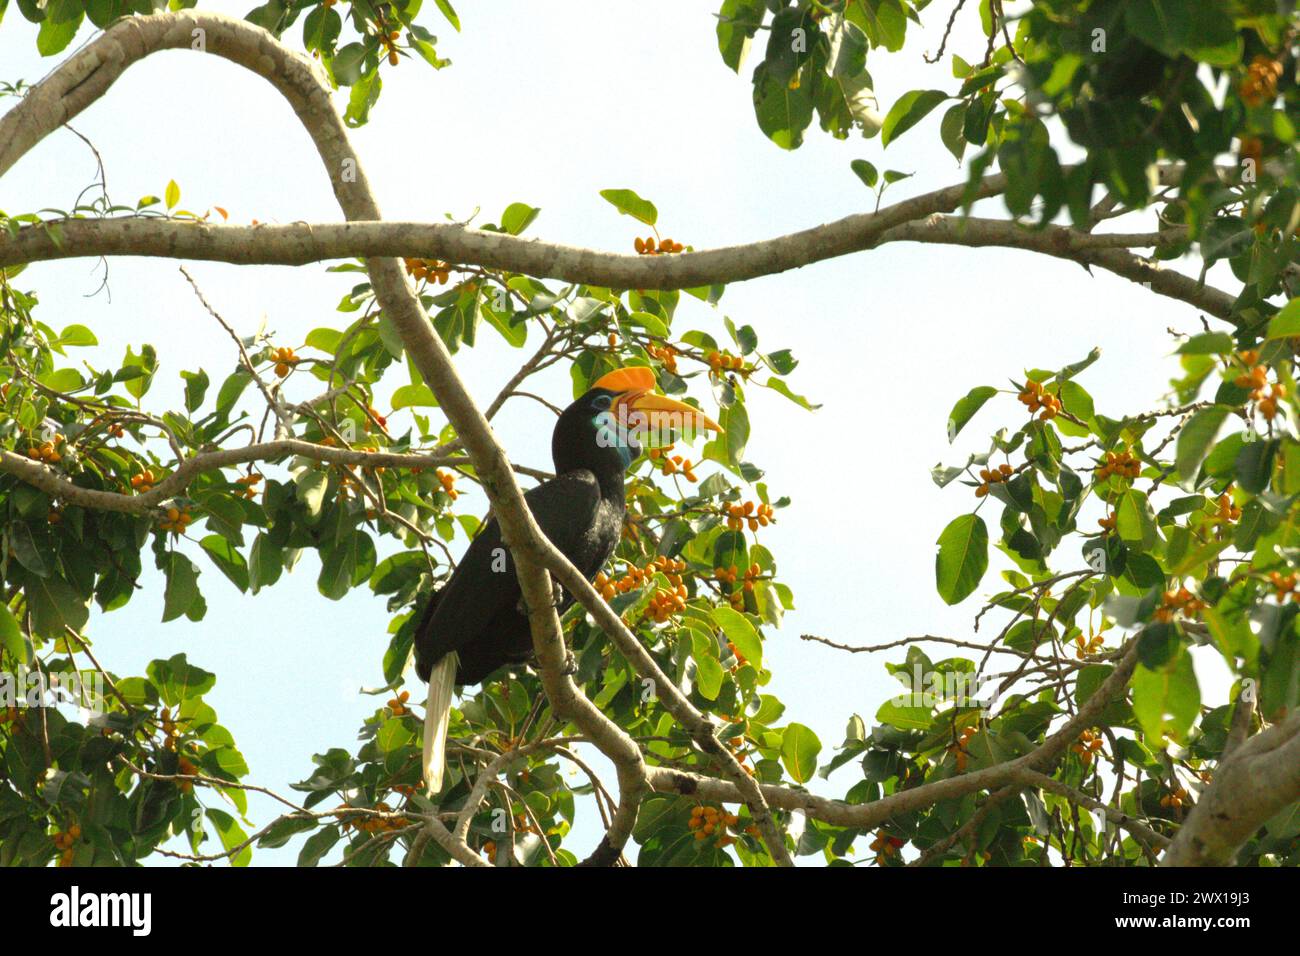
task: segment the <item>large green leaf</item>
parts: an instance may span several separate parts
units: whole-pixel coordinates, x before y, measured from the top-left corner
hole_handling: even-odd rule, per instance
[[[712,619],[722,629],[727,640],[731,642],[745,659],[756,667],[761,667],[763,656],[762,642],[758,632],[745,615],[729,607],[716,607],[711,612]]]
[[[786,727],[782,735],[781,760],[792,779],[801,784],[811,779],[816,772],[817,760],[822,745],[815,733],[810,728],[798,723],[792,723]]]
[[[199,571],[188,557],[176,551],[168,552],[163,568],[166,578],[164,597],[164,608],[162,620],[164,623],[188,614],[201,598],[198,586]]]
[[[620,213],[628,215],[648,225],[653,227],[657,220],[657,211],[653,203],[640,197],[636,192],[630,189],[606,189],[600,191],[600,195],[618,209]]]
[[[882,145],[887,146],[894,140],[919,122],[937,106],[948,98],[947,94],[940,90],[913,90],[903,95],[894,105],[886,116],[881,132]]]
[[[954,405],[948,420],[948,439],[950,444],[962,429],[988,400],[997,393],[997,389],[990,386],[979,386],[971,390]]]
[[[984,520],[974,513],[955,518],[943,531],[938,540],[939,550],[936,559],[936,586],[939,594],[948,605],[957,604],[971,594],[978,585],[988,565],[988,533]]]
[[[1201,701],[1199,687],[1190,656],[1186,650],[1180,650],[1174,658],[1162,668],[1152,670],[1139,663],[1132,679],[1134,711],[1150,746],[1162,746],[1166,738],[1181,743],[1198,715]]]
[[[1215,405],[1197,411],[1182,429],[1177,440],[1176,467],[1185,484],[1194,480],[1201,463],[1205,458],[1230,410],[1227,406]]]

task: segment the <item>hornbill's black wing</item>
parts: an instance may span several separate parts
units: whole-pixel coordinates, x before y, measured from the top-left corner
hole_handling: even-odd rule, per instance
[[[509,635],[491,633],[512,616],[526,628],[526,619],[516,612],[521,594],[512,557],[502,542],[498,523],[492,517],[473,540],[449,581],[432,597],[423,614],[415,638],[417,673],[427,681],[431,668],[446,654],[479,642],[501,640]],[[590,471],[576,471],[552,479],[526,492],[525,498],[539,526],[551,542],[585,572],[595,557],[602,563],[606,555],[586,555],[600,500],[600,490],[595,476]]]

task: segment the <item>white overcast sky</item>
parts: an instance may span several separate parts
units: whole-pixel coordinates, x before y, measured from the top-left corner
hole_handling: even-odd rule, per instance
[[[850,656],[798,640],[803,632],[858,645],[931,632],[969,637],[977,599],[946,609],[933,588],[934,542],[946,522],[975,503],[966,487],[935,488],[927,473],[934,464],[962,461],[995,427],[1020,424],[1020,406],[1007,396],[990,404],[950,449],[944,429],[953,402],[976,384],[1002,385],[1028,367],[1061,367],[1100,345],[1103,357],[1081,380],[1109,415],[1152,405],[1175,370],[1167,328],[1196,329],[1197,313],[1115,277],[1025,253],[898,244],[728,288],[718,313],[687,299],[675,328],[699,326],[723,337],[721,314],[756,328],[763,349],[791,348],[800,363],[789,384],[824,406],[811,415],[763,388],[749,391],[754,430],[747,457],[765,469],[771,491],[794,501],[761,539],[772,548],[799,607],[767,641],[773,691],[787,704],[787,718],[812,726],[830,754],[852,712],[868,719],[898,687],[882,665],[903,655]],[[963,174],[937,140],[938,112],[885,151],[878,139],[838,142],[813,129],[801,150],[785,153],[762,136],[753,119],[748,62],[738,78],[717,56],[712,4],[528,2],[460,3],[464,33],[423,14],[454,66],[438,73],[409,58],[384,74],[385,88],[370,123],[352,137],[387,218],[434,221],[483,209],[488,222],[513,200],[542,207],[528,235],[598,249],[629,251],[638,228],[597,196],[601,188],[631,187],[658,204],[661,233],[703,248],[775,236],[872,208],[873,198],[848,168],[854,158],[916,174],[890,191],[889,200],[958,182]],[[308,552],[296,572],[256,599],[242,596],[201,556],[208,617],[161,626],[162,589],[148,586],[125,610],[92,617],[89,629],[104,662],[119,673],[139,672],[150,658],[183,651],[219,676],[209,699],[249,760],[252,781],[281,790],[310,773],[309,754],[349,744],[376,701],[356,689],[378,684],[389,616],[365,587],[334,604],[315,592],[316,558]],[[225,206],[234,221],[337,221],[340,217],[319,162],[288,106],[261,80],[218,58],[168,51],[130,69],[109,94],[73,123],[104,155],[111,197],[126,204],[177,180],[186,209]],[[77,355],[102,368],[145,340],[157,346],[162,365],[150,400],[180,402],[180,370],[205,366],[216,382],[234,366],[231,343],[197,303],[175,262],[121,259],[111,262],[109,298],[91,260],[35,264],[19,280],[41,295],[40,319],[57,328],[76,321],[94,328],[102,348]],[[298,269],[194,263],[189,267],[214,306],[245,335],[265,320],[283,345],[299,345],[310,328],[347,321],[334,307],[356,278],[311,266]],[[95,169],[83,143],[63,131],[48,138],[0,181],[0,209],[13,213],[70,206]],[[940,9],[925,11],[933,27],[898,54],[873,54],[869,62],[884,109],[912,87],[952,87],[948,64],[927,66],[921,54],[936,47]],[[525,401],[509,404],[495,422],[514,460],[547,466],[550,420],[541,407]],[[0,30],[0,79],[35,81],[55,64],[35,53],[35,29],[11,6]],[[485,403],[522,357],[485,330],[480,348],[456,356],[468,384]],[[971,8],[949,49],[977,61],[984,51]],[[562,405],[570,394],[564,373],[531,386]],[[859,778],[852,763],[817,789],[841,794]],[[204,6],[242,16],[250,2]],[[594,831],[584,825],[575,853],[594,844]],[[262,862],[293,858],[259,851]],[[273,806],[253,808],[265,823]],[[301,23],[286,38],[300,45]]]

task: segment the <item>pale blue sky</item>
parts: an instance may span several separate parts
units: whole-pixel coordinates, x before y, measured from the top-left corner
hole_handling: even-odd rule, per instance
[[[794,502],[760,539],[773,550],[799,607],[767,641],[773,691],[787,704],[787,717],[815,728],[829,756],[852,712],[870,716],[897,688],[878,657],[846,655],[798,640],[808,632],[859,645],[928,632],[968,637],[977,601],[946,609],[933,590],[934,541],[948,520],[974,504],[968,488],[936,489],[927,475],[933,464],[962,461],[995,427],[1020,423],[1020,407],[1009,397],[991,403],[950,449],[944,427],[953,402],[976,384],[1004,385],[1026,367],[1060,367],[1100,345],[1104,357],[1082,379],[1104,413],[1115,414],[1154,404],[1167,377],[1151,367],[1172,349],[1165,329],[1197,327],[1196,312],[1107,274],[1026,253],[899,244],[728,288],[719,312],[756,328],[764,349],[791,348],[801,363],[789,384],[825,407],[811,415],[766,390],[752,388],[750,460],[766,469],[770,489]],[[717,57],[711,4],[534,3],[461,4],[464,34],[430,23],[453,67],[438,73],[411,59],[384,73],[386,87],[369,124],[352,137],[386,217],[412,220],[464,218],[480,205],[488,222],[513,200],[543,208],[529,235],[582,246],[628,251],[638,230],[597,195],[605,187],[632,187],[659,206],[661,232],[700,248],[770,237],[871,208],[875,199],[848,169],[855,157],[917,175],[891,189],[890,200],[959,181],[962,173],[937,140],[939,111],[884,152],[877,140],[835,141],[813,129],[804,148],[787,154],[766,140],[753,121],[748,63],[738,78]],[[280,790],[308,774],[310,753],[349,743],[376,699],[355,692],[377,684],[388,619],[382,599],[361,588],[336,604],[317,595],[315,557],[309,553],[295,572],[257,598],[243,597],[201,556],[207,619],[161,625],[162,590],[149,586],[125,610],[93,617],[89,628],[104,663],[123,674],[180,649],[219,677],[210,699],[252,766],[248,780]],[[114,200],[128,203],[177,179],[187,209],[224,205],[234,221],[337,221],[340,217],[317,159],[290,110],[262,81],[220,59],[169,51],[138,65],[73,125],[102,151]],[[113,260],[110,294],[86,298],[100,283],[92,261],[34,264],[20,280],[41,294],[40,318],[56,328],[77,321],[96,329],[102,351],[80,355],[101,368],[144,340],[156,344],[162,365],[150,401],[179,399],[179,370],[205,366],[215,380],[235,364],[229,341],[199,306],[173,261]],[[333,308],[356,278],[311,266],[299,269],[194,263],[189,268],[215,307],[245,335],[264,317],[284,345],[299,345],[309,329],[344,320]],[[10,213],[69,205],[95,172],[92,158],[75,136],[60,132],[41,144],[0,181],[0,208]],[[938,45],[933,29],[897,55],[873,55],[870,65],[884,109],[911,87],[951,87],[948,65],[927,67],[920,55]],[[550,418],[532,402],[508,404],[495,422],[515,461],[548,466]],[[484,405],[522,358],[489,333],[457,358],[464,377]],[[54,64],[35,54],[35,29],[11,7],[0,31],[0,79],[35,81]],[[679,313],[678,330],[696,325],[721,334],[721,316],[693,301]],[[951,50],[976,60],[984,48],[965,15]],[[570,391],[562,372],[531,386],[562,405]],[[858,779],[852,763],[816,789],[841,794]],[[597,838],[588,822],[571,848],[581,855]],[[215,2],[206,7],[242,15],[250,4]],[[275,810],[255,799],[252,813],[260,826]],[[293,857],[259,850],[256,860],[289,862]]]

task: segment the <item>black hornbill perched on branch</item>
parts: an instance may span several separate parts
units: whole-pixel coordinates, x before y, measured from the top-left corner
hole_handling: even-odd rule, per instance
[[[606,374],[561,413],[553,432],[552,449],[556,477],[528,491],[524,497],[543,534],[590,580],[612,555],[620,537],[625,509],[624,473],[641,452],[638,438],[646,431],[722,429],[694,407],[654,393],[656,381],[649,367],[626,367]],[[478,683],[504,664],[522,664],[533,657],[533,643],[512,556],[502,542],[499,524],[491,518],[473,540],[449,581],[429,598],[415,631],[416,673],[429,683],[424,732],[424,767],[426,787],[431,795],[441,791],[445,766],[445,743],[454,686]],[[557,608],[561,613],[573,603],[573,596],[564,592]]]

